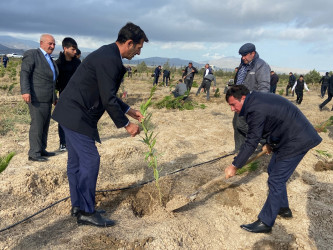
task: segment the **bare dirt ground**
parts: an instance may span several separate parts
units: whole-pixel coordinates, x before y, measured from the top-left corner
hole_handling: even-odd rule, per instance
[[[323,142],[307,154],[291,178],[288,185],[289,201],[294,217],[289,220],[278,218],[271,234],[251,234],[241,229],[239,225],[255,221],[266,198],[267,190],[267,177],[266,168],[271,156],[263,156],[260,160],[260,167],[254,172],[244,174],[232,186],[221,183],[200,194],[195,201],[173,212],[168,212],[165,208],[166,203],[179,195],[185,196],[195,192],[199,187],[215,177],[223,174],[223,170],[232,160],[234,155],[206,164],[198,165],[225,155],[234,149],[232,122],[233,114],[224,99],[224,95],[207,102],[203,95],[196,97],[192,94],[191,99],[205,104],[206,108],[183,111],[152,108],[154,129],[158,134],[156,148],[161,155],[158,163],[162,167],[160,183],[163,194],[163,205],[159,204],[157,191],[153,182],[143,185],[137,185],[154,179],[152,170],[147,168],[143,154],[147,150],[139,137],[129,137],[124,129],[116,129],[107,113],[102,117],[99,126],[102,143],[97,145],[101,156],[101,164],[97,186],[96,206],[106,210],[106,215],[118,223],[112,228],[97,228],[89,226],[79,226],[69,213],[71,205],[69,199],[65,200],[30,219],[10,229],[0,233],[0,249],[331,249],[333,245],[333,175],[331,170],[323,171],[315,171],[315,165],[322,158],[315,150],[324,150],[333,155],[332,130],[320,133]],[[13,151],[17,152],[7,168],[0,176],[0,230],[27,217],[69,195],[66,171],[67,153],[59,153],[46,163],[29,162],[27,158],[29,125],[15,125],[14,129],[0,138],[1,155]],[[320,113],[317,105],[322,102],[318,89],[313,88],[311,92],[304,94],[304,101],[299,107],[314,125],[320,124],[331,116],[331,103]],[[125,87],[128,92],[127,102],[135,108],[148,98],[152,80],[142,77],[125,81]],[[47,150],[57,152],[59,145],[59,141],[56,122],[51,122]],[[21,100],[18,92],[17,95],[2,94],[0,98],[2,102]],[[169,93],[169,88],[159,87],[154,98],[159,100]],[[173,174],[166,174],[189,166],[195,166]],[[296,96],[287,98],[295,103]],[[223,94],[222,81],[218,81]],[[133,185],[130,189],[118,190]],[[193,87],[192,93],[198,89]]]

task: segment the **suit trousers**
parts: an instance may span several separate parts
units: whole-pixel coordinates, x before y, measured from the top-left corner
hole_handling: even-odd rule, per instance
[[[304,152],[294,157],[283,160],[277,161],[276,159],[276,155],[274,152],[273,154],[268,167],[268,181],[269,193],[266,201],[258,217],[262,222],[268,226],[272,227],[274,225],[275,221],[281,207],[282,208],[289,207],[289,204],[287,194],[286,184],[288,180],[296,168],[299,163],[303,158],[307,152]]]
[[[62,145],[66,145],[66,141],[64,132],[60,124],[58,124],[58,132],[61,146]]]
[[[303,99],[303,90],[301,91],[295,91],[297,96],[296,103],[301,104]]]
[[[95,198],[96,186],[100,162],[100,157],[94,139],[82,134],[75,132],[63,126],[62,127],[65,133],[67,150],[68,151],[67,174],[69,183],[71,202],[72,206],[81,207],[79,209],[88,213],[93,213],[95,210]]]
[[[209,100],[210,98],[210,93],[211,81],[209,80],[205,80],[207,79],[203,80],[203,81],[198,89],[197,93],[196,94],[196,95],[200,94],[201,89],[204,88],[207,93],[207,95],[206,99]]]
[[[244,117],[240,117],[238,113],[235,112],[234,114],[233,123],[234,132],[235,150],[236,152],[240,150],[241,147],[245,141],[248,130],[248,126],[246,122]]]
[[[325,95],[326,91],[328,87],[328,85],[326,84],[322,84],[321,87],[321,97],[323,98]]]
[[[42,153],[46,151],[47,143],[47,139],[50,121],[52,104],[50,103],[44,103],[35,102],[31,103],[28,103],[29,110],[31,119],[29,134],[29,142],[30,148],[28,154],[31,157],[39,157]]]
[[[289,94],[289,89],[290,87],[292,90],[292,86],[288,84],[286,88],[286,96],[290,95]],[[294,96],[294,91],[292,91],[292,96]]]
[[[158,85],[158,82],[159,76],[155,76],[154,79],[153,86],[156,85]]]
[[[184,82],[186,85],[188,91],[190,91],[193,83],[193,78],[188,78],[190,79],[186,78],[185,77]]]
[[[318,105],[322,108],[329,102],[331,101],[333,96],[331,92],[328,92],[328,97],[322,104]],[[333,107],[332,105],[332,109],[333,111]]]

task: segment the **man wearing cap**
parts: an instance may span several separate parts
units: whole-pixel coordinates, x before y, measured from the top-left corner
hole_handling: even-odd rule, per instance
[[[235,79],[235,85],[244,85],[251,91],[255,90],[261,92],[270,92],[270,74],[271,70],[269,65],[265,61],[260,58],[258,53],[254,44],[250,43],[247,43],[240,47],[239,52],[241,56],[241,62],[238,69]],[[235,145],[235,152],[238,152],[245,141],[246,136],[248,128],[244,117],[239,117],[237,113],[235,113],[233,120],[234,135]]]

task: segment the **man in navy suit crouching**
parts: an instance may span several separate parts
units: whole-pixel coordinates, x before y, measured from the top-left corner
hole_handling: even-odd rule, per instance
[[[322,139],[308,120],[298,108],[288,100],[280,96],[269,93],[263,93],[254,91],[250,92],[244,85],[237,85],[230,88],[226,94],[226,100],[233,111],[244,117],[249,127],[245,142],[241,147],[239,153],[234,159],[231,165],[225,169],[225,175],[227,179],[235,175],[238,168],[243,167],[248,159],[254,152],[262,138],[267,141],[262,150],[267,149],[268,154],[273,152],[268,168],[268,181],[269,193],[266,201],[261,211],[258,216],[258,220],[251,224],[241,225],[241,228],[254,233],[266,233],[270,232],[278,215],[282,217],[292,217],[292,213],[289,207],[286,184],[295,169],[308,151],[319,144]]]

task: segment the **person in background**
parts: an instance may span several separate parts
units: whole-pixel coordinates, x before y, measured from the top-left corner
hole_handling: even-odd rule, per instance
[[[161,67],[159,64],[159,66],[155,68],[154,73],[154,79],[153,86],[156,85],[158,85],[158,80],[161,73]]]
[[[290,95],[289,94],[289,88],[293,89],[292,88],[296,80],[296,78],[292,72],[289,73],[289,78],[288,83],[286,89],[286,96]],[[294,91],[292,91],[292,97],[294,97]]]
[[[170,70],[164,69],[163,74],[163,82],[165,85],[166,88],[168,86],[168,82],[170,79]]]
[[[209,65],[210,64],[206,64],[205,67],[205,69],[203,75],[203,80],[200,86],[197,91],[196,95],[197,97],[200,92],[202,88],[203,89],[205,90],[207,94],[206,99],[209,100],[210,100],[210,92],[211,82],[214,81],[214,88],[216,85],[216,80],[212,70]]]
[[[74,39],[70,37],[63,38],[62,45],[63,51],[59,55],[58,59],[54,62],[58,65],[59,74],[56,83],[56,88],[59,92],[59,97],[67,85],[70,79],[73,75],[81,62],[76,56],[77,54],[77,44]],[[60,141],[60,145],[59,150],[62,151],[66,151],[66,141],[64,132],[59,123],[58,125],[58,132]]]
[[[185,95],[186,91],[187,93],[187,88],[185,82],[184,84],[182,79],[179,79],[178,84],[176,86],[174,91],[172,91],[172,92],[175,98],[176,97],[177,97]]]
[[[263,148],[268,154],[273,153],[267,169],[269,192],[265,203],[258,216],[257,221],[249,224],[241,225],[241,228],[253,233],[267,233],[271,231],[277,217],[279,215],[283,218],[292,218],[292,212],[289,206],[286,183],[308,151],[319,144],[322,140],[312,125],[300,110],[287,99],[278,95],[253,91],[250,92],[244,85],[237,85],[232,87],[227,91],[226,100],[230,106],[232,111],[245,118],[248,125],[248,130],[245,142],[242,146],[239,153],[225,170],[225,175],[226,179],[235,176],[238,169],[243,167],[248,159],[256,149],[259,142],[265,139],[265,144]]]
[[[45,157],[50,157],[55,155],[55,152],[46,152],[47,144],[47,140],[51,114],[52,102],[55,106],[57,99],[55,92],[55,84],[59,73],[58,68],[51,57],[51,55],[55,47],[55,40],[53,36],[49,34],[43,34],[40,38],[40,48],[26,51],[23,56],[22,60],[20,76],[20,83],[22,98],[28,104],[31,120],[29,134],[29,144],[30,148],[28,154],[28,160],[42,162],[49,160]]]
[[[275,94],[277,86],[279,79],[278,75],[273,71],[271,71],[270,88],[270,93],[274,93]]]
[[[2,59],[4,68],[8,67],[7,66],[7,62],[8,64],[9,58],[6,56],[8,55],[4,55]]]
[[[188,66],[183,70],[183,74],[182,76],[187,87],[187,90],[190,92],[193,82],[194,76],[197,72],[198,74],[198,70],[194,67],[193,66],[192,62],[189,62]]]
[[[322,111],[323,107],[329,102],[332,100],[333,94],[333,75],[332,75],[329,80],[328,91],[327,90],[328,94],[328,98],[321,104],[319,106],[320,111]],[[332,112],[333,110],[333,105],[331,110]]]
[[[123,128],[133,137],[140,133],[139,126],[128,119],[127,115],[135,119],[140,121],[143,117],[139,111],[132,108],[117,97],[117,93],[126,71],[122,61],[125,58],[130,60],[136,55],[140,55],[144,42],[148,42],[148,38],[140,27],[132,23],[128,23],[120,29],[116,42],[101,47],[87,56],[80,65],[62,93],[51,117],[60,124],[65,132],[68,153],[67,170],[72,208],[71,212],[72,216],[77,216],[77,224],[85,224],[100,227],[113,226],[115,222],[101,216],[100,211],[95,210],[95,199],[96,187],[100,163],[100,156],[94,141],[101,143],[98,131],[98,122],[104,113],[107,112],[115,124],[117,128]]]
[[[321,88],[321,98],[324,98],[327,88],[328,88],[330,79],[329,72],[326,72],[325,76],[324,76],[320,79],[319,83],[322,83]]]
[[[303,95],[304,87],[309,93],[309,90],[305,81],[303,75],[300,75],[299,79],[296,81],[292,89],[293,92],[295,90],[297,96],[296,103],[297,104],[301,104],[303,99]]]
[[[127,69],[128,77],[128,78],[132,78],[132,69],[130,65],[128,65],[126,69]]]
[[[80,59],[81,57],[81,50],[77,48],[76,51],[76,58],[80,60],[82,59]]]

